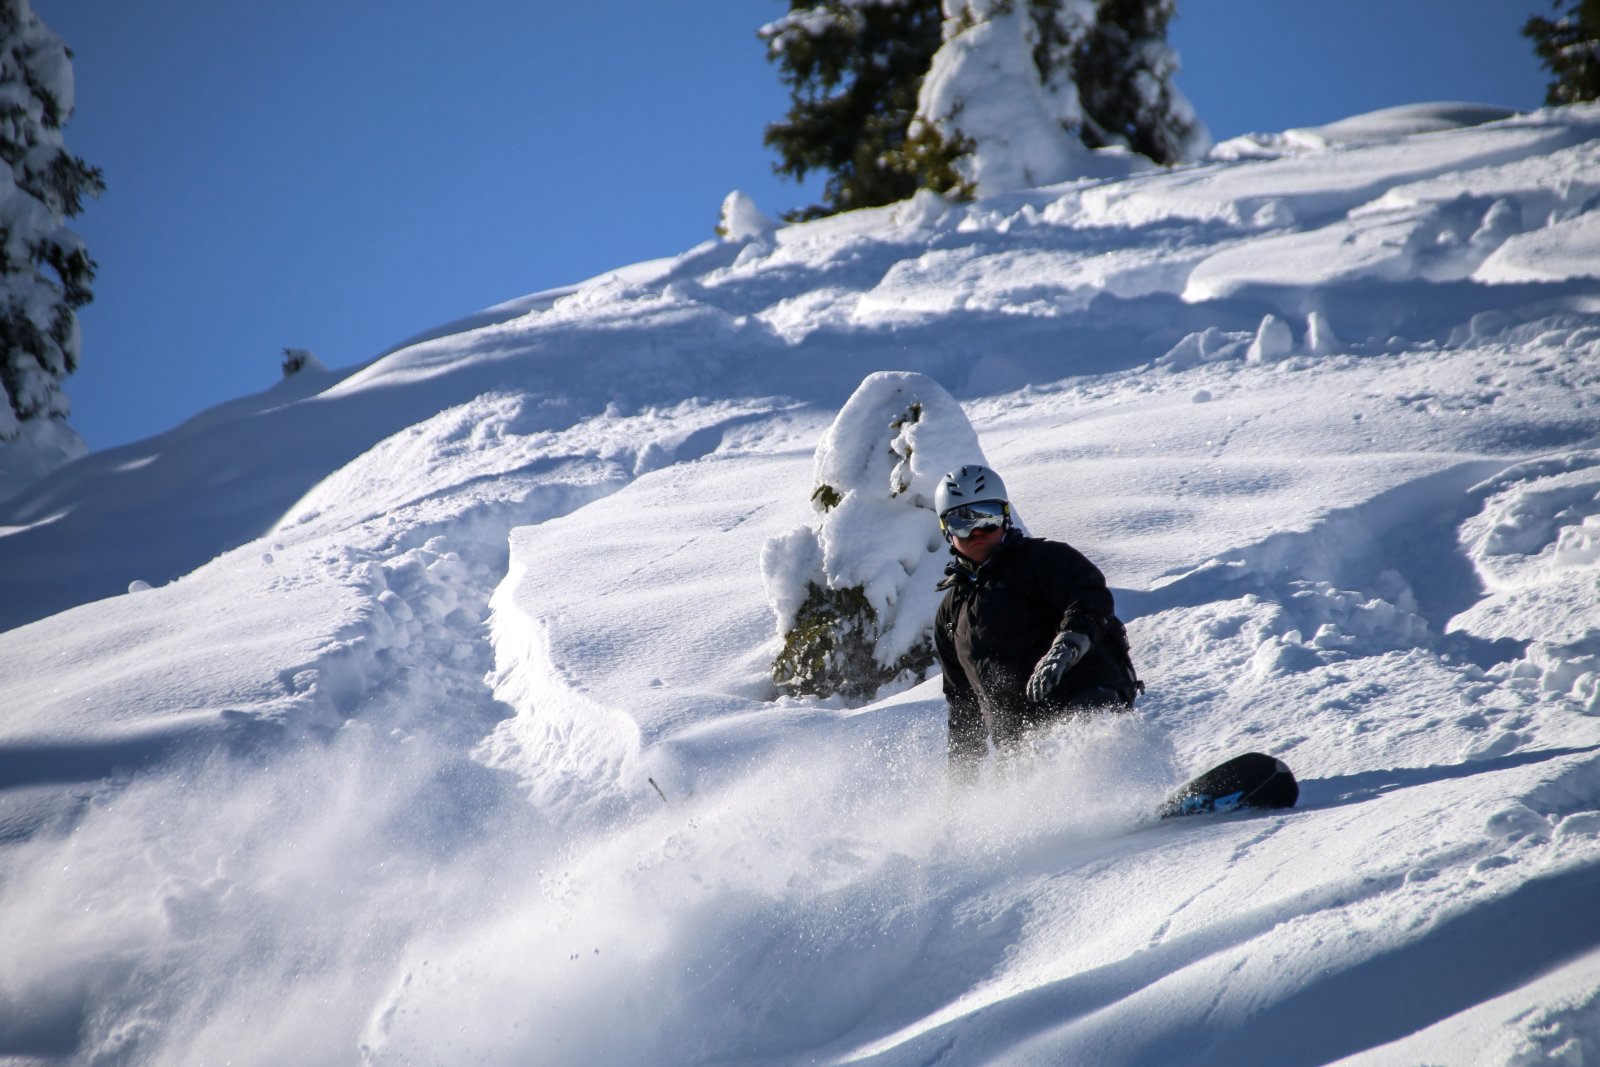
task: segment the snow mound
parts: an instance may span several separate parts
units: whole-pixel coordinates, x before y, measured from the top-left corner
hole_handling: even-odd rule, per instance
[[[1294,128],[1277,134],[1248,134],[1217,143],[1211,150],[1208,158],[1220,160],[1259,159],[1322,151],[1332,147],[1356,145],[1417,135],[1458,130],[1513,118],[1519,112],[1499,106],[1462,102],[1429,102],[1385,108],[1346,118],[1317,127]]]
[[[1474,270],[1475,280],[1496,284],[1600,278],[1600,202],[1592,196],[1582,214],[1569,218],[1554,218],[1544,227],[1535,231],[1512,234]]]
[[[1498,106],[1466,102],[1429,102],[1385,108],[1299,131],[1313,135],[1329,145],[1347,145],[1376,140],[1463,129],[1512,118],[1519,113],[1514,110]]]

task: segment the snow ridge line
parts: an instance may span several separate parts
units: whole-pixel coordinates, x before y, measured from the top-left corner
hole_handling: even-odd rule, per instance
[[[622,784],[644,780],[638,769],[643,746],[640,728],[630,716],[591,698],[566,678],[551,654],[551,636],[546,622],[522,610],[516,591],[528,573],[522,565],[513,565],[491,601],[491,638],[498,667],[490,680],[495,698],[520,713],[483,740],[476,754],[486,765],[518,772],[523,786],[540,813],[557,823],[603,823],[637,809],[640,791]]]

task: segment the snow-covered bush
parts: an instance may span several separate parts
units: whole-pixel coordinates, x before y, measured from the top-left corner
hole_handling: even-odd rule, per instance
[[[773,679],[790,695],[869,697],[890,680],[921,680],[933,662],[931,628],[946,549],[931,502],[939,477],[957,465],[985,461],[974,430],[956,400],[931,377],[907,372],[882,372],[868,376],[849,399],[818,446],[809,498],[820,519],[819,527],[802,526],[769,540],[762,553],[763,575],[783,645],[773,665]]]
[[[305,371],[321,372],[327,369],[309,349],[286,347],[282,349],[283,355],[281,365],[283,376],[288,378]]]
[[[749,195],[741,190],[733,190],[725,198],[721,208],[720,218],[715,230],[718,236],[729,241],[746,241],[758,238],[773,230],[775,225]]]

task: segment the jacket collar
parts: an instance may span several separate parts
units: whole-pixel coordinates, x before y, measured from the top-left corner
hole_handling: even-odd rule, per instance
[[[981,582],[985,574],[993,569],[998,562],[1015,551],[1024,538],[1020,531],[1013,527],[1008,527],[1001,540],[983,563],[977,563],[957,551],[952,544],[948,551],[951,557],[945,568],[945,578],[938,583],[937,589],[947,589],[957,585],[975,586]]]

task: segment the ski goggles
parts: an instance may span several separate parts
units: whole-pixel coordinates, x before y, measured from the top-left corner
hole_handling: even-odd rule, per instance
[[[1008,504],[1003,501],[980,501],[948,509],[940,518],[942,529],[952,537],[964,539],[983,529],[997,529],[1005,527],[1009,514]]]

